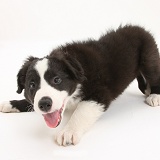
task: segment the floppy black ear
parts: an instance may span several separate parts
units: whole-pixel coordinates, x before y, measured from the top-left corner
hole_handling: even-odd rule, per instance
[[[22,93],[23,89],[24,89],[25,83],[26,74],[28,70],[29,67],[34,60],[38,58],[36,58],[31,56],[30,57],[26,59],[23,65],[19,71],[17,77],[17,82],[18,88],[17,92],[18,94]]]
[[[84,71],[80,63],[80,62],[77,61],[76,58],[73,57],[73,56],[66,54],[65,57],[64,62],[66,63],[67,67],[68,70],[72,77],[79,81],[79,82],[83,82],[86,78],[84,75]]]

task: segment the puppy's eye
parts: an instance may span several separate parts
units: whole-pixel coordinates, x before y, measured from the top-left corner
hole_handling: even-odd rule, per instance
[[[33,82],[30,82],[29,87],[31,89],[35,89],[35,82],[31,81]]]
[[[62,81],[62,79],[57,76],[55,78],[54,76],[53,83],[56,84],[60,84]]]

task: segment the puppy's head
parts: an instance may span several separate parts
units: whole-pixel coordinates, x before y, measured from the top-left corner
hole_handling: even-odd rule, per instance
[[[24,93],[25,97],[28,101],[34,105],[34,110],[39,113],[43,115],[46,122],[48,126],[53,128],[58,126],[61,121],[63,112],[68,101],[71,98],[77,93],[78,86],[84,79],[83,69],[78,61],[69,55],[59,52],[47,57],[41,59],[33,57],[29,57],[25,62],[19,72],[17,76],[18,90],[16,91],[20,94],[24,88]]]

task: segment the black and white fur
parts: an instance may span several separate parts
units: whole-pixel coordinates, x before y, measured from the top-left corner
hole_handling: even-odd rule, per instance
[[[51,54],[43,58],[29,57],[20,70],[17,77],[18,87],[18,93],[21,93],[24,88],[25,99],[20,101],[13,101],[2,103],[0,106],[0,112],[26,112],[35,110],[39,114],[43,115],[47,123],[51,127],[57,127],[60,123],[62,119],[64,110],[67,108],[71,108],[75,110],[69,121],[62,131],[59,132],[55,137],[56,142],[60,145],[66,146],[72,144],[77,144],[80,140],[82,136],[96,121],[107,109],[110,103],[123,92],[126,87],[136,78],[137,78],[140,90],[147,95],[146,102],[152,106],[160,106],[160,65],[158,49],[154,39],[151,34],[140,27],[136,26],[126,26],[124,27],[120,27],[115,31],[111,31],[97,40],[90,40],[82,42],[75,42],[59,47],[51,52]],[[52,124],[51,118],[55,122]]]

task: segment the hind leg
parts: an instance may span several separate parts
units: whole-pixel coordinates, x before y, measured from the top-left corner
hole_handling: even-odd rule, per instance
[[[151,73],[149,77],[148,75],[150,74],[147,74],[146,79],[148,84],[148,88],[146,88],[146,91],[149,91],[147,96],[149,96],[146,99],[147,104],[149,104],[149,105],[154,107],[155,106],[160,106],[160,70],[159,72],[160,68],[159,63],[156,65],[159,66],[158,68],[156,67],[151,68],[153,69],[152,73]]]
[[[147,33],[143,42],[143,45],[141,49],[140,64],[140,71],[141,75],[144,79],[146,85],[146,89],[147,89],[147,85],[150,91],[148,97],[146,98],[146,102],[151,106],[160,106],[160,63],[159,52],[156,43],[154,39],[151,35],[148,34],[147,36]],[[145,88],[143,87],[145,86],[141,85],[141,89]],[[138,80],[142,82],[142,80],[140,79]]]
[[[160,81],[158,85],[149,85],[149,87],[150,93],[146,99],[147,104],[148,104],[153,107],[158,106],[160,106]]]
[[[155,54],[150,55],[147,60],[143,61],[145,62],[142,66],[141,71],[146,80],[146,85],[147,83],[148,88],[146,88],[146,92],[148,89],[149,91],[146,100],[147,104],[149,104],[151,106],[160,106],[160,63],[159,54],[157,54],[153,53]]]
[[[146,80],[142,74],[141,73],[137,76],[138,86],[141,92],[147,96],[149,96],[151,92],[150,88],[149,83],[146,82]]]

